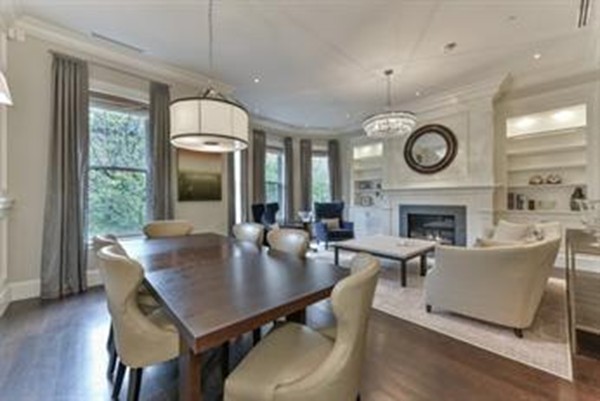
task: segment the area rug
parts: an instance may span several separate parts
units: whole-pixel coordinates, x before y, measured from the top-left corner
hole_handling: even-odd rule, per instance
[[[424,278],[417,274],[419,270],[417,264],[409,264],[408,285],[403,289],[399,284],[398,264],[383,261],[382,269],[373,304],[374,308],[401,319],[408,321],[494,353],[555,375],[568,380],[572,380],[572,367],[567,334],[566,289],[564,280],[555,278],[550,279],[532,327],[524,331],[524,338],[520,339],[515,336],[512,330],[435,309],[433,313],[427,313],[425,309],[423,287]],[[312,256],[321,259],[333,260],[332,252],[320,251]],[[344,253],[340,256],[340,264],[347,266],[352,255]]]

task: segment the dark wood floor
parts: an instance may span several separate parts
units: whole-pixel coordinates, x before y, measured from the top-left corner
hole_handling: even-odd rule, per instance
[[[577,376],[574,384],[382,313],[373,311],[369,329],[369,336],[361,399],[369,401],[405,400],[409,401],[474,400],[550,400],[573,401],[600,400],[600,361],[581,359],[576,360]],[[97,289],[83,295],[56,302],[43,303],[34,299],[12,304],[0,322],[0,401],[79,401],[108,400],[111,386],[105,375],[107,356],[105,349],[108,321],[103,292]],[[142,400],[175,400],[177,396],[177,364],[172,362],[146,370],[142,386]],[[326,325],[332,319],[325,306],[309,309],[309,324],[316,326]],[[232,363],[241,358],[248,347],[249,339],[242,339],[236,345]]]

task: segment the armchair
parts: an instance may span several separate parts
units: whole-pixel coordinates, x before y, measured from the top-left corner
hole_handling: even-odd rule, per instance
[[[354,222],[343,221],[344,202],[331,202],[329,203],[315,203],[314,206],[315,221],[314,226],[314,234],[318,242],[324,242],[327,250],[329,242],[346,240],[354,238]]]

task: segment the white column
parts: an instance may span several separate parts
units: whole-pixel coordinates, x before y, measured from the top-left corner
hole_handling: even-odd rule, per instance
[[[7,283],[8,257],[7,253],[8,249],[7,243],[8,237],[8,223],[6,218],[12,202],[7,195],[7,168],[8,164],[7,159],[7,134],[8,130],[7,107],[0,104],[0,315],[1,317],[10,301],[10,293]],[[6,74],[7,62],[7,37],[5,32],[0,32],[0,69]]]

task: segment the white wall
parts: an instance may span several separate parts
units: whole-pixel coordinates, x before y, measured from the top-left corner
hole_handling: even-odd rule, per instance
[[[29,296],[39,289],[39,285],[46,179],[50,129],[50,79],[52,58],[49,49],[70,53],[70,50],[31,36],[24,42],[11,41],[8,45],[8,78],[15,105],[8,112],[8,191],[16,201],[9,220],[8,263],[8,280],[11,284],[13,299]],[[177,202],[175,207],[176,217],[188,219],[194,223],[197,231],[212,231],[227,233],[227,195],[225,192],[221,202]],[[121,95],[145,97],[148,91],[148,80],[91,64],[90,75],[92,87],[123,91]],[[172,98],[197,94],[199,88],[163,81],[171,85]],[[223,188],[226,188],[227,166],[223,160]]]

